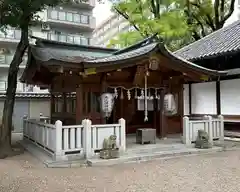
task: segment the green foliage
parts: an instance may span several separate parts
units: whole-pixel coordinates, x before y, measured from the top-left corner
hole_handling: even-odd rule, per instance
[[[186,22],[186,18],[183,9],[179,9],[182,5],[176,1],[170,0],[165,0],[160,3],[162,4],[157,4],[157,0],[153,1],[141,0],[126,0],[114,5],[114,9],[124,17],[131,25],[135,27],[136,31],[124,32],[114,39],[110,41],[108,47],[119,45],[117,46],[123,47],[128,46],[135,43],[140,40],[146,37],[157,33],[162,38],[167,42],[168,46],[173,49],[178,48],[179,43],[178,41],[183,38],[189,37],[189,28]],[[155,2],[155,5],[150,4]]]
[[[125,32],[119,35],[115,38],[111,40],[108,46],[110,47],[115,46],[123,47],[131,45],[144,38],[157,33],[162,38],[163,38],[168,47],[172,50],[176,50],[183,46],[201,38],[216,30],[222,28],[225,22],[231,15],[234,9],[234,4],[235,0],[215,0],[213,5],[212,0],[160,0],[126,0],[113,4],[113,10],[115,11],[130,23],[137,31]]]

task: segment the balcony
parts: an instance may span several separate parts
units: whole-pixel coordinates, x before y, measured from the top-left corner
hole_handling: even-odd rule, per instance
[[[88,38],[81,36],[72,35],[58,34],[48,33],[47,39],[50,40],[61,42],[74,44],[79,45],[90,45],[90,38]]]
[[[94,8],[96,4],[96,0],[72,0],[72,6],[81,8],[92,9]]]
[[[17,86],[16,92],[28,92],[28,89],[31,87],[27,85],[20,82],[19,83],[18,81]],[[0,81],[0,92],[3,92],[7,90],[7,81]]]
[[[8,54],[4,55],[0,55],[0,68],[3,67],[4,67],[8,68],[13,58],[13,55],[11,54],[8,55]],[[20,68],[25,68],[27,61],[27,56],[24,56],[23,59],[22,63],[20,64]]]
[[[6,43],[18,43],[21,37],[21,32],[20,30],[12,29],[8,29],[4,32],[0,31],[0,42],[5,44]]]
[[[48,10],[47,13],[47,22],[53,24],[51,25],[59,26],[63,26],[70,29],[73,28],[75,28],[87,31],[93,31],[96,25],[96,21],[94,17],[87,15],[83,15],[83,14],[66,11],[54,10]]]
[[[45,90],[40,89],[38,86],[29,85],[19,82],[17,82],[17,87],[16,92],[19,93],[19,92],[22,93],[20,92],[29,93],[49,93],[49,90],[45,89]],[[7,89],[7,81],[0,81],[0,92],[5,92]]]

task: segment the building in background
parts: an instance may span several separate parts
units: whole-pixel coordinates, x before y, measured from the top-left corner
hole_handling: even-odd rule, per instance
[[[127,21],[122,17],[117,14],[114,14],[111,16],[100,24],[101,25],[97,26],[93,33],[93,39],[94,45],[99,46],[105,47],[109,44],[110,40],[116,37],[117,37],[118,34],[128,31],[133,30],[133,27],[131,27],[128,21]],[[116,47],[114,48],[118,48],[120,47]]]
[[[122,17],[115,13],[114,12],[111,16],[97,26],[93,33],[93,39],[94,45],[105,47],[109,44],[110,40],[115,38],[116,37],[121,33],[130,30],[136,30],[131,26],[130,25],[128,21],[127,21]],[[235,3],[235,9],[233,13],[230,18],[226,21],[225,26],[226,26],[234,22],[235,21],[240,19],[240,0],[236,0]],[[116,47],[114,48],[118,48],[120,47]]]
[[[92,41],[91,39],[93,30],[95,29],[96,23],[95,19],[92,14],[92,11],[95,6],[95,0],[87,0],[85,3],[80,0],[72,0],[72,3],[59,7],[51,8],[50,7],[43,11],[39,13],[39,15],[43,22],[43,24],[31,28],[30,33],[31,35],[42,38],[55,41],[80,45],[91,45]],[[9,28],[5,33],[0,33],[0,92],[6,90],[8,69],[17,45],[20,39],[21,32],[18,30]],[[31,87],[26,85],[19,82],[17,88],[17,92],[28,92],[39,91],[40,89]],[[21,65],[20,64],[19,77],[20,77],[26,64],[27,56],[25,56]],[[30,43],[34,43],[34,40],[30,40]]]

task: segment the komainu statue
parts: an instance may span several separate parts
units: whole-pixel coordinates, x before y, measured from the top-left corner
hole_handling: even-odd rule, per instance
[[[212,148],[212,145],[209,141],[209,136],[207,132],[203,130],[198,130],[198,134],[195,145],[195,148],[206,149],[208,148]]]
[[[108,137],[110,138],[105,138],[103,142],[103,147],[100,151],[100,158],[105,159],[109,159],[118,158],[119,156],[119,149],[116,144],[116,139],[117,139],[116,135],[112,135],[110,136]]]

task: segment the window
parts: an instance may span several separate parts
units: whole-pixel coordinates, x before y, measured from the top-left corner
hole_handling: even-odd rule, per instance
[[[21,38],[21,31],[19,30],[14,30],[14,38],[19,39]]]
[[[73,43],[73,36],[67,36],[67,42],[69,43]]]
[[[89,17],[85,15],[81,15],[81,23],[86,24],[90,23],[89,22]]]
[[[0,81],[0,89],[1,91],[5,91],[6,89],[6,82],[4,81]]]
[[[89,45],[89,41],[88,38],[82,37],[81,38],[81,44],[84,45]]]
[[[58,19],[58,12],[56,10],[52,10],[50,13],[50,18],[53,19]]]
[[[59,20],[66,20],[66,13],[61,11],[60,13],[59,11]]]
[[[73,19],[73,13],[67,13],[67,21],[71,21],[72,23]]]
[[[81,38],[76,36],[74,38],[74,43],[77,44],[81,44]]]
[[[62,42],[66,42],[67,40],[66,35],[59,35],[59,41]]]
[[[73,17],[73,21],[77,23],[80,23],[80,15],[78,14],[74,14]]]

